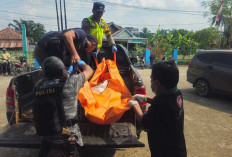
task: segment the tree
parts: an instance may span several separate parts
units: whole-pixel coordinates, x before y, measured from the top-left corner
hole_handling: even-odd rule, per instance
[[[154,41],[154,33],[150,33],[152,32],[147,28],[145,26],[142,30],[142,32],[140,32],[137,34],[136,35],[143,38],[147,38],[148,41],[146,46],[151,45],[152,45],[152,44]]]
[[[41,23],[36,23],[34,32],[32,36],[33,40],[36,42],[37,42],[40,36],[41,36],[46,32],[44,28],[44,25],[40,24]]]
[[[185,34],[184,36],[180,35],[182,34],[178,32],[179,37],[178,38],[178,43],[177,43],[179,51],[181,52],[179,53],[183,55],[183,57],[184,57],[189,54],[190,56],[191,52],[191,49],[195,49],[198,43],[193,39],[192,39],[190,34]]]
[[[145,38],[149,37],[151,33],[149,29],[145,27],[141,30],[143,31],[139,33],[139,36]]]
[[[227,39],[227,43],[226,43],[225,47],[230,47],[232,41],[231,36],[232,38],[232,1],[230,0],[224,0],[222,12],[219,21],[215,24],[218,28],[220,26],[225,26],[224,29],[224,35]],[[209,17],[209,21],[210,21],[212,25],[214,25],[215,21],[218,11],[220,4],[218,0],[214,0],[210,1],[203,1],[202,4],[205,8],[209,8],[209,11],[206,11],[205,14],[206,17]]]
[[[193,34],[193,39],[195,39],[198,43],[198,48],[201,49],[208,49],[217,48],[218,46],[219,35],[219,31],[214,27],[210,27],[210,28],[203,29],[195,32],[194,36]]]
[[[153,38],[154,38],[154,45],[151,49],[151,55],[159,56],[158,57],[157,59],[159,60],[158,58],[163,57],[161,56],[168,54],[166,55],[170,55],[173,49],[173,45],[174,41],[173,38],[173,34],[168,31],[170,30],[163,30],[165,29],[160,30],[159,27],[156,33]]]
[[[173,38],[177,39],[178,37],[179,39],[179,34],[180,34],[183,36],[187,34],[190,35],[194,32],[187,31],[189,30],[181,29],[176,30],[178,29],[173,29],[170,31],[173,35]]]
[[[21,24],[25,24],[26,30],[26,35],[30,42],[34,42],[38,41],[38,37],[42,35],[46,32],[44,28],[44,25],[43,25],[39,23],[35,23],[34,21],[30,20],[27,21],[25,20],[20,19],[19,21],[17,20],[13,20],[14,24],[10,23],[8,25],[9,27],[13,27],[16,31],[21,32],[22,32]]]

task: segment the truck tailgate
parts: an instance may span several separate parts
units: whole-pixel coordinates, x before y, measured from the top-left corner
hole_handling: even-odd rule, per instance
[[[129,123],[116,123],[109,125],[99,125],[87,123],[82,123],[80,125],[84,147],[89,148],[96,148],[100,147],[105,148],[119,148],[140,147],[144,147],[144,144],[138,141],[132,130],[133,125]],[[35,129],[32,123],[19,123],[13,125],[8,129],[0,135],[0,147],[7,147],[30,148],[39,148],[40,146],[40,138],[36,135],[35,134]]]

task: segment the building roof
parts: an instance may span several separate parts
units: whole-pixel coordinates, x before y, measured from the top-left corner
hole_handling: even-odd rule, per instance
[[[22,35],[17,31],[9,27],[6,28],[0,31],[0,40],[9,40],[7,39],[13,40],[11,39],[18,40],[22,40]]]
[[[113,38],[114,37],[120,36],[121,33],[125,31],[127,32],[125,33],[127,33],[129,37],[133,37],[133,35],[125,28],[123,28],[119,30],[112,34]]]
[[[114,27],[119,30],[120,28],[115,24],[113,23],[115,22],[109,22],[111,23],[107,23],[108,27],[111,27],[109,28]]]
[[[15,48],[19,49],[23,48],[22,39],[21,41],[19,40],[6,40],[8,41],[4,40],[0,40],[0,46],[1,50],[2,48],[6,48],[10,49],[8,48],[15,49]]]
[[[16,49],[21,48],[23,47],[22,39],[22,35],[17,31],[9,27],[6,28],[0,31],[0,48],[13,48],[11,49],[18,48]]]
[[[108,25],[112,32],[112,37],[113,37],[115,41],[127,41],[129,43],[144,43],[147,39],[145,38],[137,37],[132,34],[127,28],[121,28],[121,29],[116,25],[112,22],[111,22],[109,23],[108,24]],[[106,37],[104,35],[103,40],[106,41]],[[114,27],[114,29],[111,28]],[[113,30],[115,31],[112,31]]]

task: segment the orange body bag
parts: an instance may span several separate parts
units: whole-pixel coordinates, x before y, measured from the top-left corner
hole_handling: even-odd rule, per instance
[[[87,81],[79,92],[78,94],[78,98],[81,104],[85,111],[85,115],[91,122],[99,124],[109,124],[117,122],[127,110],[131,109],[130,108],[127,101],[131,98],[131,94],[124,82],[120,74],[115,61],[110,60],[106,60],[103,58],[101,63],[97,65],[97,68],[93,76],[89,82]]]

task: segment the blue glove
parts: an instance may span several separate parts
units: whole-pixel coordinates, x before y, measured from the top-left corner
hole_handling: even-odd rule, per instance
[[[117,52],[117,48],[116,45],[113,45],[112,48],[112,53],[116,52],[115,53]]]
[[[75,66],[75,68],[72,64],[67,71],[67,73],[71,75],[72,74],[78,69],[78,65]]]
[[[73,65],[71,65],[67,71],[68,74],[72,74],[73,70]]]
[[[80,68],[83,64],[87,64],[83,61],[81,60],[77,62],[77,64]]]
[[[78,67],[78,65],[76,65],[73,70],[73,72],[77,71]]]
[[[99,52],[95,51],[97,52],[92,52],[92,55],[96,57],[98,56]]]

